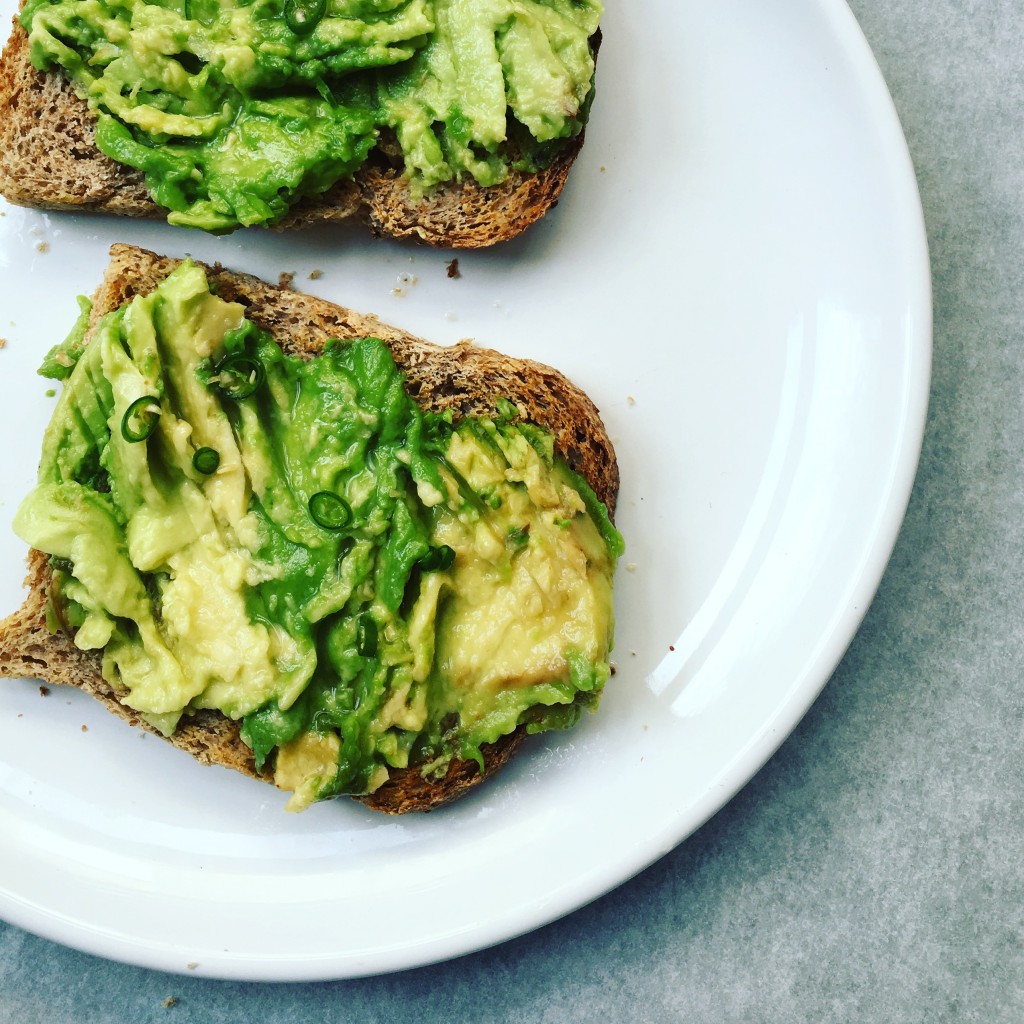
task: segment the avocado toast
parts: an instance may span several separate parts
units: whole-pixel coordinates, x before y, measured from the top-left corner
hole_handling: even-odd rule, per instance
[[[64,380],[64,391],[44,442],[39,485],[18,511],[18,531],[32,543],[27,603],[0,625],[0,673],[79,686],[123,718],[160,734],[204,763],[226,765],[293,791],[292,807],[344,792],[388,813],[430,809],[456,797],[504,764],[528,732],[565,727],[596,702],[610,669],[612,576],[621,541],[611,524],[618,484],[614,450],[592,402],[561,373],[468,344],[437,347],[361,314],[245,276],[118,245],[80,330],[50,354],[45,369]]]
[[[579,151],[591,101],[601,5],[595,0],[533,0],[477,5],[448,0],[387,0],[383,3],[300,0],[256,0],[233,6],[214,0],[96,0],[27,0],[0,61],[0,194],[21,206],[169,218],[172,222],[219,232],[256,224],[287,228],[358,218],[376,234],[412,238],[443,247],[474,248],[513,238],[554,206]]]

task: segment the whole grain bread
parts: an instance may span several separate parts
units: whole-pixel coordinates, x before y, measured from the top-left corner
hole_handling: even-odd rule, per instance
[[[96,148],[93,115],[62,73],[37,71],[30,61],[28,35],[15,18],[9,40],[0,58],[0,195],[17,205],[63,211],[89,211],[133,217],[162,218],[167,212],[152,201],[140,172],[111,160]],[[484,189],[471,178],[438,186],[421,199],[414,196],[400,170],[381,146],[352,178],[341,181],[323,195],[300,202],[275,226],[283,229],[354,220],[363,221],[375,235],[414,239],[439,247],[465,249],[484,247],[515,237],[554,207],[584,140],[582,133],[568,142],[548,167],[534,174],[512,170],[504,182]]]
[[[206,268],[212,286],[222,298],[244,304],[248,319],[272,334],[286,352],[312,359],[329,340],[376,336],[386,343],[406,377],[407,391],[427,410],[452,410],[454,416],[494,413],[499,399],[512,400],[524,418],[552,432],[556,449],[574,471],[581,473],[614,516],[619,477],[615,453],[596,406],[586,394],[556,370],[533,361],[515,359],[465,341],[452,346],[438,346],[390,326],[375,318],[217,266]],[[79,650],[65,631],[49,632],[46,620],[47,591],[52,577],[47,556],[33,549],[28,556],[27,599],[19,610],[0,623],[0,677],[37,678],[50,683],[72,685],[90,694],[129,723],[154,732],[137,713],[123,704],[102,676],[100,654]],[[357,798],[373,809],[390,813],[427,810],[447,803],[494,774],[516,752],[525,734],[520,729],[485,750],[486,773],[481,773],[475,762],[455,762],[442,780],[427,779],[415,768],[393,771],[390,780],[370,796]],[[257,771],[250,748],[240,739],[239,724],[214,711],[202,711],[184,718],[169,742],[206,764],[226,766],[269,783],[271,776]],[[150,293],[180,262],[129,245],[117,244],[94,300],[90,324],[136,296]]]

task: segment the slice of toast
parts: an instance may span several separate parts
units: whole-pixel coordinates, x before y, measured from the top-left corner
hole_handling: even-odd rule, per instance
[[[215,267],[205,267],[212,287],[223,299],[244,304],[247,318],[272,335],[286,352],[310,359],[330,340],[374,336],[385,342],[406,377],[406,389],[423,408],[438,411],[451,410],[455,417],[493,414],[502,397],[512,401],[526,419],[547,429],[554,437],[556,450],[572,469],[584,477],[614,516],[619,478],[614,450],[595,404],[560,372],[536,362],[511,358],[464,341],[450,347],[433,345],[376,319],[311,296],[271,286],[256,278]],[[36,551],[29,552],[28,597],[20,609],[0,623],[0,676],[37,678],[53,684],[74,685],[100,700],[107,708],[130,723],[154,732],[135,711],[121,703],[102,675],[100,652],[79,650],[66,632],[47,630],[46,603],[51,574],[48,556]],[[485,751],[486,772],[482,774],[475,762],[454,762],[442,780],[427,779],[415,768],[392,771],[390,780],[369,796],[357,798],[373,809],[393,813],[430,809],[449,802],[491,775],[513,755],[525,735],[521,728]],[[217,712],[201,711],[185,717],[169,742],[207,764],[223,765],[270,783],[271,775],[257,771],[250,748],[240,739],[240,725]],[[110,264],[94,299],[91,323],[139,295],[149,294],[180,262],[126,244],[112,246]]]
[[[12,33],[0,59],[0,195],[18,205],[64,211],[88,211],[134,217],[163,218],[167,212],[152,200],[139,171],[112,161],[95,147],[93,115],[62,73],[37,71],[30,61],[28,35],[15,18]],[[422,198],[415,197],[401,171],[378,149],[352,179],[343,180],[321,196],[300,201],[275,227],[291,228],[356,219],[365,223],[375,235],[415,239],[439,247],[465,249],[485,247],[515,237],[554,207],[584,140],[582,133],[568,142],[548,167],[534,174],[512,170],[504,183],[484,188],[468,177],[435,188]]]

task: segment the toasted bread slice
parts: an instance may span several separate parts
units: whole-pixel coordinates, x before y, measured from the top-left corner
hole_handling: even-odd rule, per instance
[[[584,477],[614,516],[619,478],[615,452],[594,403],[557,370],[532,361],[514,359],[464,341],[450,347],[434,345],[381,322],[374,316],[360,314],[317,298],[268,285],[257,278],[207,266],[211,285],[223,299],[244,304],[249,319],[272,335],[287,352],[311,359],[329,340],[375,336],[386,343],[407,380],[407,390],[426,410],[451,410],[456,417],[494,414],[499,399],[510,399],[525,418],[545,428],[554,435],[556,450],[574,470]],[[136,712],[122,704],[102,676],[100,653],[79,650],[65,631],[48,632],[45,609],[51,576],[48,556],[34,550],[29,554],[28,596],[21,609],[0,623],[0,676],[38,678],[50,683],[77,686],[130,723],[154,732]],[[491,775],[513,755],[524,737],[521,729],[490,747],[485,754],[486,773],[481,773],[475,762],[455,762],[442,780],[429,780],[414,768],[393,771],[390,780],[371,795],[357,798],[373,809],[393,813],[427,810],[449,802]],[[272,777],[257,770],[250,749],[240,738],[239,725],[217,712],[202,711],[186,717],[168,741],[205,763],[226,766],[268,782]],[[180,262],[120,243],[111,248],[111,261],[93,302],[92,323],[136,296],[150,293]]]
[[[164,218],[167,212],[151,199],[140,172],[111,160],[96,148],[93,115],[62,74],[38,72],[29,59],[28,35],[15,18],[12,33],[0,59],[0,195],[18,205],[64,211],[95,212],[145,218]],[[464,249],[481,248],[513,238],[546,214],[556,203],[583,142],[583,132],[567,143],[548,167],[533,174],[512,170],[504,183],[484,188],[469,177],[436,187],[421,199],[414,196],[401,172],[379,148],[353,178],[341,181],[322,196],[301,201],[275,227],[287,229],[356,219],[365,223],[375,235],[415,239],[437,247]]]

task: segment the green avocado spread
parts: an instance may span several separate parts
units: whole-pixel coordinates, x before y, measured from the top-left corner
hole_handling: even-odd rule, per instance
[[[467,174],[485,187],[503,181],[511,167],[535,171],[584,126],[593,89],[594,60],[591,43],[602,13],[601,0],[28,0],[20,19],[29,35],[32,61],[41,70],[61,67],[97,117],[96,144],[111,159],[140,170],[155,202],[168,209],[170,222],[218,232],[278,221],[298,199],[319,194],[357,170],[380,140],[397,149],[415,195]]]
[[[244,308],[211,292],[204,270],[186,260],[157,289],[101,319],[84,345],[87,303],[75,331],[49,354],[40,372],[64,381],[44,442],[37,483],[16,514],[15,530],[24,541],[51,556],[49,628],[69,630],[80,649],[102,651],[102,673],[124,702],[167,735],[198,709],[216,709],[240,723],[242,737],[298,810],[325,796],[373,792],[395,768],[418,767],[429,777],[443,775],[452,759],[483,761],[481,748],[520,727],[532,732],[568,727],[596,703],[608,676],[613,626],[612,577],[623,542],[591,488],[553,454],[552,438],[502,400],[493,417],[458,420],[416,406],[386,345],[375,339],[331,343],[316,359],[292,357],[244,316]]]

